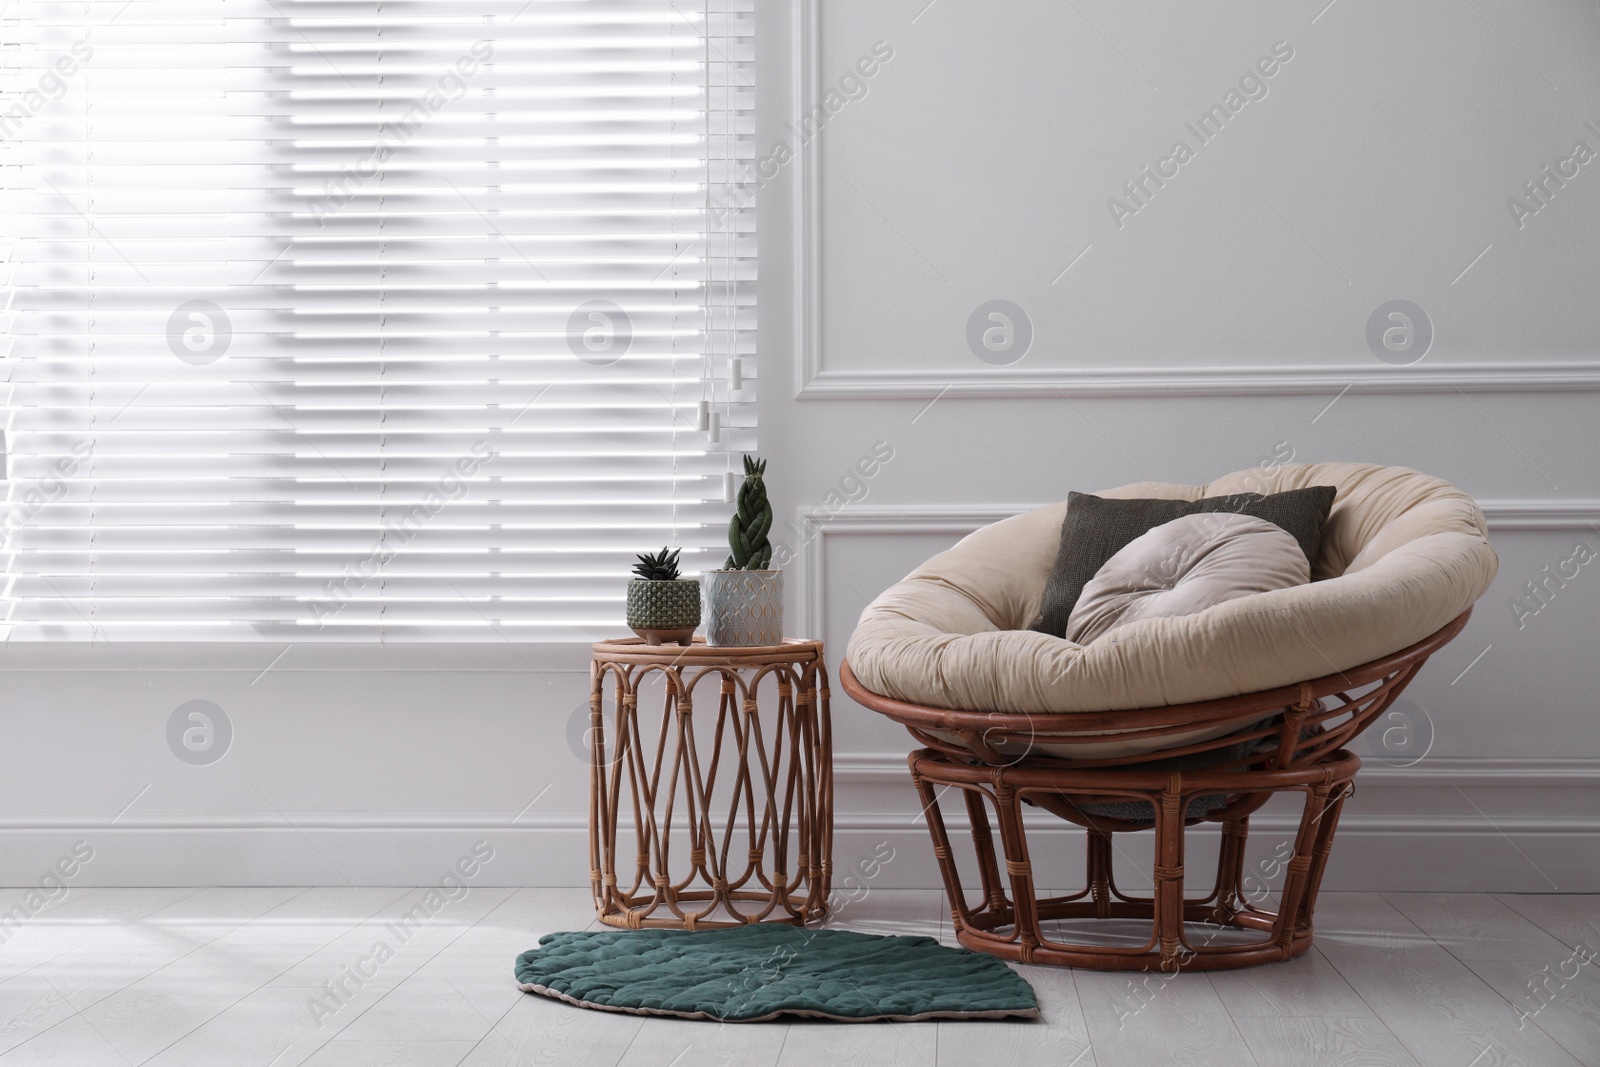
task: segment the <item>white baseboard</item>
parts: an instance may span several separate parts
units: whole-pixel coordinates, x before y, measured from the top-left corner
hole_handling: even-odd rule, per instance
[[[72,879],[76,886],[220,885],[423,885],[437,882],[449,864],[481,840],[495,848],[495,860],[484,867],[478,884],[501,886],[587,886],[589,863],[586,815],[579,813],[283,813],[126,814],[115,819],[76,815],[0,815],[0,885],[33,886],[79,840],[92,846],[95,856]],[[1345,807],[1327,883],[1329,889],[1503,892],[1600,892],[1600,760],[1476,760],[1435,757],[1410,768],[1371,766],[1360,771],[1357,796]],[[836,760],[835,871],[841,884],[865,858],[892,848],[894,857],[869,881],[885,888],[938,888],[940,881],[903,758],[892,754],[841,754]],[[1041,815],[1031,832],[1036,861],[1058,863],[1068,874],[1082,861],[1082,830]],[[1147,834],[1119,835],[1126,885],[1148,884]],[[1290,815],[1262,813],[1251,820],[1252,841],[1267,855],[1296,825]],[[1203,880],[1215,831],[1202,827],[1193,832],[1187,864]],[[946,825],[954,838],[966,836],[964,808],[945,803]]]
[[[479,841],[492,842],[496,857],[474,882],[486,886],[586,887],[589,863],[587,829],[579,825],[469,828],[307,829],[122,829],[89,833],[0,830],[1,879],[7,887],[35,886],[76,840],[94,840],[95,858],[71,881],[74,886],[338,885],[425,885],[437,883],[451,863]],[[1466,818],[1347,817],[1341,823],[1326,888],[1339,890],[1600,893],[1600,819],[1497,820],[1494,827]],[[836,823],[834,858],[838,885],[863,861],[891,846],[895,858],[872,883],[887,888],[938,888],[940,884],[926,828],[902,818],[840,816]],[[1082,831],[1064,825],[1036,827],[1029,838],[1035,854],[1053,853],[1076,862],[1083,852]],[[1118,837],[1131,862],[1119,865],[1119,882],[1133,888],[1148,887],[1147,834]],[[1284,841],[1293,828],[1287,820],[1252,820],[1252,837],[1264,842]],[[1198,884],[1207,878],[1213,852],[1199,842],[1191,843],[1187,864]],[[947,819],[952,837],[964,837],[964,819]],[[0,911],[19,889],[0,889]]]

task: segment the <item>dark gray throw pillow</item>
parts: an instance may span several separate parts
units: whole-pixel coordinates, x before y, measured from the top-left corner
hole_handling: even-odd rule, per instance
[[[1193,501],[1153,498],[1116,499],[1070,492],[1057,556],[1045,588],[1039,620],[1030,629],[1062,638],[1068,619],[1087,582],[1121,549],[1147,531],[1186,515],[1213,512],[1230,512],[1259,518],[1277,525],[1293,536],[1313,566],[1320,547],[1322,529],[1338,491],[1333,486],[1315,486],[1269,495],[1246,493],[1203,498]]]

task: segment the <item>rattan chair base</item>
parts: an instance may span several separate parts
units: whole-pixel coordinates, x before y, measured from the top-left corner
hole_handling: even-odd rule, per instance
[[[1108,958],[1098,946],[1075,946],[1045,942],[1036,946],[1029,960],[1019,945],[1006,938],[996,937],[978,926],[956,929],[957,941],[964,947],[1015,962],[1088,969],[1158,971],[1164,970],[1159,951]],[[1233,947],[1226,952],[1214,951],[1190,957],[1178,952],[1179,966],[1171,970],[1227,970],[1251,967],[1290,959],[1305,953],[1313,944],[1310,930],[1295,933],[1286,951],[1276,942]],[[1237,915],[1224,925],[1236,930],[1270,930],[1275,916],[1268,912],[1262,915]],[[1040,917],[1045,920],[1089,917],[1100,918],[1091,904],[1070,910],[1040,907]],[[1153,906],[1118,904],[1111,909],[1110,918],[1150,919]],[[1217,923],[1210,906],[1190,905],[1184,910],[1190,923]]]
[[[1223,970],[1285,960],[1305,952],[1312,944],[1312,912],[1342,807],[1361,759],[1343,750],[1310,767],[1289,771],[1254,770],[1189,774],[1118,771],[1069,772],[962,764],[929,749],[910,756],[912,778],[926,812],[959,943],[1016,962],[1118,970]],[[1088,828],[1085,889],[1069,896],[1039,897],[1023,815],[1026,804],[1073,815]],[[1284,874],[1277,912],[1256,907],[1244,871],[1249,814],[1278,792],[1299,792],[1305,800],[1290,854],[1273,862]],[[1126,895],[1114,877],[1112,833],[1140,830],[1141,825],[1093,817],[1083,809],[1110,801],[1145,800],[1154,806],[1156,853],[1152,896]],[[1227,794],[1216,877],[1205,898],[1185,898],[1185,828],[1199,821],[1182,818],[1194,796]],[[1045,925],[1060,920],[1149,920],[1152,929],[1144,945],[1122,947],[1068,942]],[[939,799],[955,791],[964,797],[981,886],[976,903],[964,888]],[[1215,944],[1223,929],[1259,933],[1259,938]],[[995,848],[990,812],[999,823],[1000,851]]]
[[[1418,644],[1363,666],[1273,690],[1186,705],[1119,711],[1040,715],[1021,712],[981,712],[916,705],[870,692],[841,664],[841,682],[852,699],[899,722],[924,746],[908,757],[961,945],[1013,961],[1112,970],[1225,970],[1287,960],[1311,947],[1313,911],[1341,810],[1362,761],[1345,747],[1388,708],[1430,656],[1465,627],[1470,610]],[[1066,896],[1039,896],[1022,811],[1027,804],[1087,830],[1086,876],[1083,890]],[[1249,816],[1281,792],[1303,795],[1302,815],[1287,855],[1272,860],[1282,877],[1275,911],[1258,907],[1271,893],[1244,871]],[[1151,896],[1122,893],[1113,878],[1113,834],[1153,831],[1155,851]],[[1203,899],[1185,896],[1185,828],[1202,821],[1222,824],[1216,879]],[[1060,938],[1047,924],[1075,920],[1138,919],[1152,924],[1144,945],[1075,944]],[[966,896],[939,799],[958,792],[964,799],[981,888],[976,903]],[[1157,745],[1144,754],[1078,759],[1048,754],[1040,743],[1077,742],[1098,732]],[[1197,770],[1157,769],[1149,764],[1210,753],[1216,762]],[[1128,801],[1150,806],[1152,818],[1130,822]],[[1217,803],[1190,810],[1192,800],[1221,796]],[[1239,942],[1235,931],[1262,935]],[[1000,828],[997,850],[990,815]]]

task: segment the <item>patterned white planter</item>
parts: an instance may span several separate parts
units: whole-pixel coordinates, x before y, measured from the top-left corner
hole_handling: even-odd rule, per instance
[[[716,646],[758,646],[780,644],[783,638],[783,593],[782,572],[778,570],[710,570],[705,572],[707,616],[707,643]]]

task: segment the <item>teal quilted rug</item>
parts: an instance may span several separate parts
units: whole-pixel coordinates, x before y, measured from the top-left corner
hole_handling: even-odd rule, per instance
[[[539,947],[518,956],[514,974],[522,990],[598,1010],[737,1022],[757,1022],[788,1015],[853,1022],[1022,1017],[1039,1015],[1032,986],[999,959],[962,949],[948,948],[927,937],[873,935],[847,931],[761,924],[711,931],[648,930],[552,933],[541,938]]]

